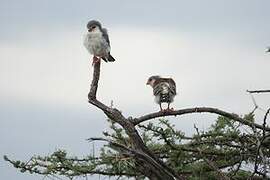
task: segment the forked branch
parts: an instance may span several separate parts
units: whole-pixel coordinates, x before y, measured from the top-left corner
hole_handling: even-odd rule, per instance
[[[130,152],[135,153],[136,157],[135,159],[138,164],[144,164],[145,171],[145,175],[152,179],[166,179],[170,180],[177,179],[183,179],[182,177],[160,160],[145,146],[142,139],[136,129],[130,118],[126,118],[122,115],[121,111],[115,108],[111,108],[99,101],[96,97],[98,87],[98,83],[100,75],[100,62],[94,63],[94,68],[93,77],[90,89],[88,96],[89,102],[100,109],[106,114],[108,118],[122,126],[125,131],[129,137],[131,142],[132,147],[128,148]]]

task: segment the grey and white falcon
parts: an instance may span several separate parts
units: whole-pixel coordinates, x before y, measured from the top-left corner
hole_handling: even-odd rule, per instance
[[[87,23],[87,33],[84,37],[84,41],[83,43],[88,52],[93,55],[93,64],[99,61],[102,59],[106,62],[112,62],[116,60],[111,56],[110,51],[110,43],[108,33],[106,29],[102,27],[101,23],[100,22],[95,20],[92,20]]]

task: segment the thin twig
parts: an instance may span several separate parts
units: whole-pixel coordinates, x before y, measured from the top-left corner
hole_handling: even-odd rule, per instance
[[[270,90],[247,90],[247,92],[252,93],[269,93],[270,91]]]
[[[270,107],[265,114],[263,121],[263,140],[265,137],[265,131],[267,118],[270,112]]]
[[[254,97],[253,94],[250,93],[251,98],[254,105],[254,108],[251,113],[252,115],[258,107],[258,106]]]

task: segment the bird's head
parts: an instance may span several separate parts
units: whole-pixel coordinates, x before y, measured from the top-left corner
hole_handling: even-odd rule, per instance
[[[96,30],[97,29],[101,30],[101,23],[100,22],[95,20],[92,20],[88,22],[87,25],[88,32],[92,32]]]
[[[152,76],[148,78],[146,85],[151,85],[149,86],[154,87],[154,82],[155,84],[156,80],[160,79],[162,77],[155,75],[157,76]]]

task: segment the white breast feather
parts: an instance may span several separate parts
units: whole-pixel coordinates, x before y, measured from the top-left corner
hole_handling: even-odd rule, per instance
[[[107,57],[109,52],[110,52],[110,47],[102,35],[103,34],[99,31],[94,31],[96,32],[88,32],[84,37],[84,43],[83,43],[86,48],[89,52],[89,53],[94,55],[97,56],[103,57]]]

